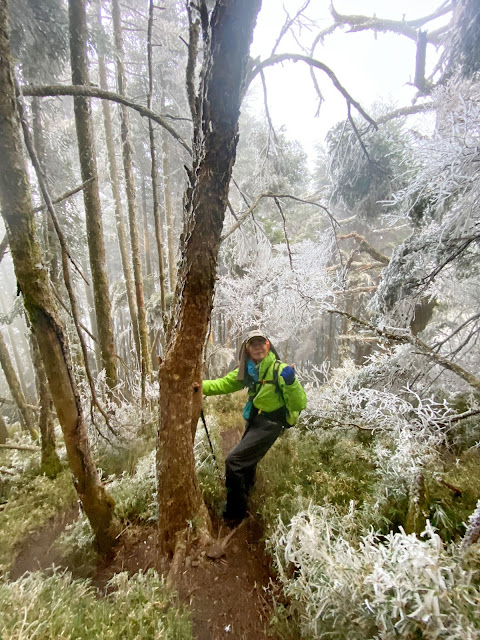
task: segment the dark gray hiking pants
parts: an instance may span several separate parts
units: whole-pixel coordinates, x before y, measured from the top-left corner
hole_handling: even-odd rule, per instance
[[[224,516],[228,519],[242,519],[246,513],[248,496],[255,480],[256,467],[258,463],[264,456],[282,432],[284,427],[280,422],[273,421],[262,414],[258,414],[246,423],[246,429],[241,440],[237,446],[231,450],[226,459],[226,474],[227,504]]]

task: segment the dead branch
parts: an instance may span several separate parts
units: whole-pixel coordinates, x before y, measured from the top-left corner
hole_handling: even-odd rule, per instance
[[[263,70],[260,73],[260,75],[262,84],[264,100],[265,115],[267,119],[268,127],[269,131],[267,143],[267,150],[266,154],[268,158],[268,155],[270,143],[270,135],[272,135],[275,145],[277,142],[277,138],[276,134],[271,118],[268,106],[268,100],[267,89],[265,77]]]
[[[384,124],[389,121],[397,118],[415,114],[427,112],[435,109],[436,105],[432,102],[422,104],[409,106],[400,108],[392,111],[382,116],[377,119],[377,124],[379,125]]]
[[[262,199],[267,198],[287,198],[305,204],[312,205],[321,209],[326,213],[332,222],[332,226],[335,225],[340,226],[340,224],[324,205],[322,205],[317,202],[310,200],[301,198],[287,194],[276,194],[268,192],[259,195],[256,199],[253,204],[249,205],[247,210],[240,216],[238,218],[235,224],[221,237],[221,242],[229,236],[241,226],[252,212],[257,208]]]
[[[287,249],[289,260],[291,270],[294,271],[293,267],[293,263],[291,250],[290,245],[288,238],[286,226],[286,219],[281,205],[277,197],[275,197],[274,200],[276,206],[279,211],[282,218],[282,222],[285,241]]]
[[[367,253],[373,258],[384,265],[388,265],[390,259],[379,251],[372,245],[362,236],[356,232],[352,232],[347,234],[338,236],[338,240],[344,240],[352,238],[356,240],[359,244],[359,250]]]
[[[290,29],[292,25],[296,22],[299,17],[306,9],[310,5],[310,0],[306,0],[300,9],[299,9],[292,19],[287,12],[284,7],[286,14],[286,19],[284,24],[281,29],[278,37],[271,52],[271,55],[274,55],[282,39]]]
[[[122,104],[137,111],[142,117],[146,117],[151,119],[168,131],[176,141],[180,143],[185,150],[191,155],[191,149],[183,139],[165,119],[144,106],[134,102],[123,96],[113,92],[100,89],[92,86],[72,85],[56,85],[38,86],[28,85],[21,88],[22,94],[26,96],[48,97],[61,96],[81,96],[108,100]]]
[[[480,379],[475,376],[456,363],[435,352],[433,349],[413,334],[404,332],[400,334],[393,333],[391,330],[381,329],[346,312],[332,309],[327,311],[347,318],[354,323],[373,332],[377,335],[389,340],[402,343],[408,343],[416,347],[424,355],[443,367],[453,372],[475,389],[480,391]]]
[[[0,449],[20,450],[23,451],[36,451],[34,452],[40,451],[40,447],[31,446],[25,445],[14,445],[0,444]]]
[[[351,269],[351,271],[359,272],[360,271],[367,271],[373,269],[383,268],[385,264],[379,263],[370,263],[352,262],[349,266]],[[346,267],[342,264],[337,264],[331,266],[327,268],[327,272],[333,272]]]
[[[12,400],[4,397],[0,397],[0,404],[7,404],[16,406],[16,403]],[[33,411],[37,412],[41,410],[40,409],[37,405],[25,404],[25,406]]]
[[[80,185],[66,192],[60,196],[52,200],[52,204],[58,204],[79,192],[83,190],[86,185],[94,179],[90,178],[84,182]],[[34,213],[40,212],[41,211],[47,209],[47,205],[43,204],[33,209]]]
[[[289,53],[283,54],[276,54],[254,65],[246,81],[247,88],[255,77],[265,68],[285,61],[298,62],[303,62],[324,72],[330,79],[336,88],[343,96],[348,104],[354,107],[368,123],[377,129],[377,124],[365,111],[361,106],[348,92],[341,84],[333,71],[325,64],[317,60],[305,55]]]

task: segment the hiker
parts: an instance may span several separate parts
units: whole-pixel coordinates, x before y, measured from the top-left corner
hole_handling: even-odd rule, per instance
[[[249,332],[240,349],[238,367],[222,378],[203,381],[203,393],[207,396],[226,394],[248,387],[248,400],[243,410],[243,416],[246,421],[244,434],[239,444],[230,451],[226,459],[226,478],[227,500],[222,516],[233,525],[246,517],[248,496],[254,484],[257,465],[283,431],[296,423],[299,412],[306,407],[306,395],[295,375],[294,365],[290,366],[280,361],[278,354],[264,332],[257,330]],[[194,383],[194,390],[199,388],[198,383]]]

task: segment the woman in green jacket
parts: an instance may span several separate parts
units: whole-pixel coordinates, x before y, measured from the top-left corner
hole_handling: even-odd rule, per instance
[[[295,371],[293,367],[279,361],[277,352],[263,332],[256,330],[249,333],[240,350],[238,367],[222,378],[203,381],[203,393],[207,396],[230,393],[248,387],[248,400],[242,413],[246,421],[245,430],[241,441],[226,457],[226,475],[227,503],[223,514],[224,518],[232,523],[240,522],[246,516],[248,495],[254,483],[257,464],[267,452],[284,429],[294,425],[300,411],[306,407],[306,395],[295,375]]]

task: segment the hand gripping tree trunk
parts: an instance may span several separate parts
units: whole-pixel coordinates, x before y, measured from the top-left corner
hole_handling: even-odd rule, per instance
[[[194,156],[191,183],[185,195],[185,227],[182,239],[182,261],[179,268],[175,308],[172,318],[168,349],[159,370],[160,396],[157,466],[160,537],[165,551],[173,551],[178,533],[186,527],[188,521],[196,522],[201,528],[209,525],[208,517],[196,478],[192,436],[199,416],[201,395],[192,393],[192,382],[202,380],[202,352],[212,307],[218,253],[231,175],[236,153],[239,113],[251,39],[261,0],[221,0],[216,3],[208,27],[205,23],[205,50],[199,92],[195,102]]]
[[[105,367],[107,382],[110,388],[115,387],[117,380],[112,318],[108,286],[101,208],[98,190],[98,180],[93,130],[89,98],[74,97],[74,108],[82,181],[89,181],[83,189],[86,219],[88,245],[94,295],[96,318],[103,365]],[[73,84],[88,86],[89,82],[86,49],[87,45],[87,36],[85,0],[69,0],[70,46]]]
[[[65,334],[58,317],[48,272],[43,263],[37,235],[20,132],[20,126],[15,104],[15,91],[7,31],[7,0],[0,0],[0,114],[0,156],[4,163],[0,175],[0,204],[7,231],[16,276],[45,367],[53,399],[64,436],[69,463],[74,476],[75,486],[96,537],[99,548],[104,551],[109,550],[114,542],[117,531],[117,524],[113,515],[114,503],[99,481],[90,448],[80,400],[73,377]]]

